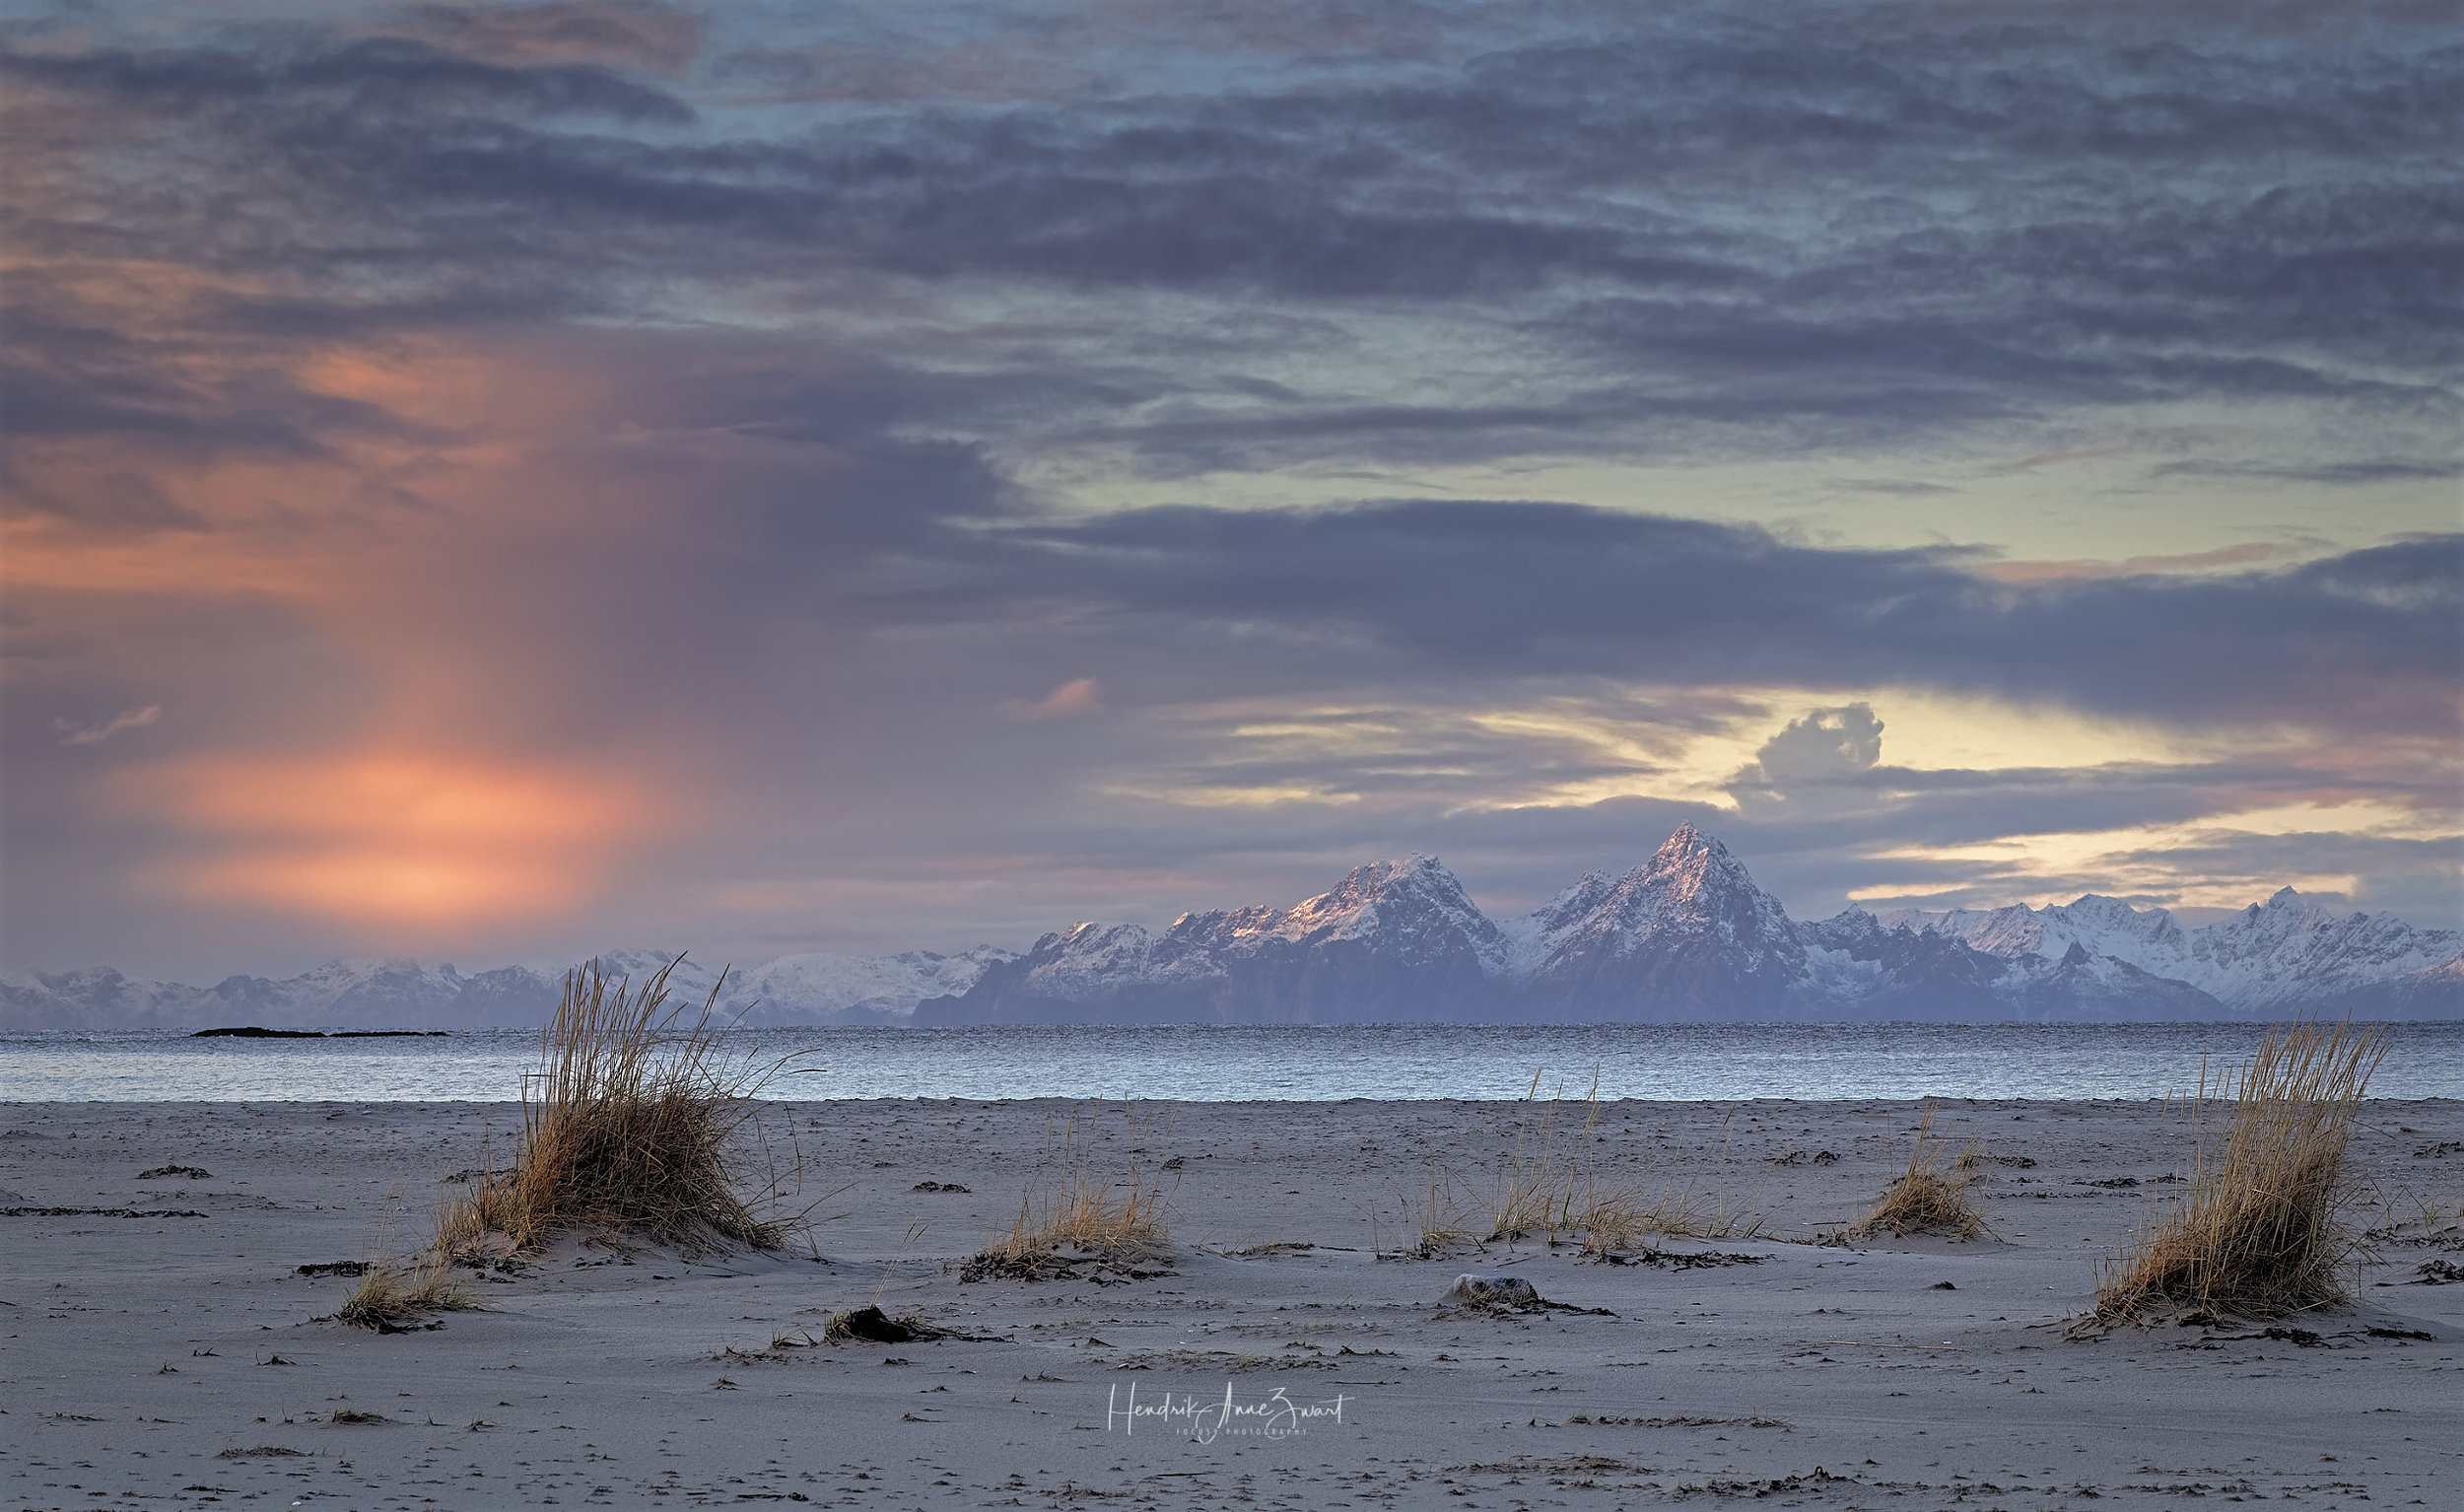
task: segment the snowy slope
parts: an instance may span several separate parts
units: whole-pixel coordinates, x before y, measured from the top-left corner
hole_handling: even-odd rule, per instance
[[[2238,1012],[2268,1013],[2348,1006],[2370,1012],[2439,996],[2440,984],[2463,972],[2464,938],[2455,931],[2418,928],[2387,913],[2335,915],[2287,888],[2231,917],[2199,928],[2185,929],[2162,908],[2139,910],[2115,899],[2088,894],[2070,904],[2034,909],[2020,904],[1989,912],[1899,912],[1881,917],[1881,924],[1961,939],[1980,951],[2011,959],[2060,960],[2076,946],[2091,956],[2125,962],[2154,977],[2185,982]]]
[[[1361,865],[1329,890],[1285,909],[1266,906],[1184,914],[1158,935],[1133,926],[1079,925],[1042,938],[1018,960],[992,968],[965,995],[920,1006],[918,1023],[995,1023],[1076,1021],[1317,1022],[1486,1015],[1492,1008],[1511,954],[1508,940],[1435,858],[1416,856]]]
[[[815,953],[783,956],[730,979],[722,1002],[748,1026],[807,1022],[900,1022],[924,999],[966,991],[990,966],[1013,959],[1016,953],[989,945],[954,954],[918,950],[880,957]]]

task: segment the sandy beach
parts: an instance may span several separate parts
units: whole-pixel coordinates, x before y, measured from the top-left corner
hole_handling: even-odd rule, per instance
[[[564,1242],[512,1274],[469,1275],[484,1308],[385,1337],[325,1322],[351,1282],[298,1268],[358,1260],[414,1247],[489,1138],[502,1160],[518,1110],[482,1104],[17,1104],[0,1124],[0,1504],[13,1508],[267,1505],[347,1508],[585,1505],[1610,1507],[1750,1499],[1804,1506],[2176,1506],[2202,1499],[2453,1507],[2464,1478],[2464,1285],[2424,1283],[2422,1267],[2464,1258],[2405,1219],[2464,1192],[2464,1102],[2372,1102],[2355,1155],[2386,1199],[2360,1218],[2386,1233],[2359,1273],[2359,1305],[2263,1329],[2170,1325],[2073,1342],[2062,1326],[2089,1304],[2100,1260],[2174,1192],[2191,1159],[2188,1131],[2154,1103],[1939,1103],[1936,1130],[2000,1159],[1980,1196],[1993,1238],[1819,1244],[1905,1166],[1918,1110],[1902,1103],[1608,1104],[1589,1147],[1597,1170],[1760,1216],[1756,1237],[1665,1241],[1662,1260],[1610,1265],[1530,1240],[1405,1260],[1433,1166],[1446,1170],[1471,1227],[1539,1109],[1498,1103],[1177,1104],[865,1102],[779,1105],[808,1164],[814,1247],[782,1256],[699,1256]],[[1161,1182],[1173,1255],[1147,1274],[965,1281],[962,1264],[1009,1222],[1073,1114],[1075,1145],[1098,1167]],[[1495,1317],[1439,1303],[1463,1271],[1518,1273],[1564,1309]],[[828,1315],[872,1303],[951,1332],[936,1341],[814,1343]]]

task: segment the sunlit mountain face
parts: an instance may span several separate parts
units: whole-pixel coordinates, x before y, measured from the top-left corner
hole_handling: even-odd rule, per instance
[[[0,105],[9,125],[0,459],[2,965],[18,980],[108,964],[130,985],[293,980],[327,959],[518,962],[535,975],[618,941],[674,942],[711,961],[936,959],[1096,919],[1286,1004],[1366,986],[1340,950],[1293,979],[1240,909],[1309,895],[1369,857],[1445,856],[1471,913],[1431,904],[1424,997],[1587,1003],[1651,960],[1653,991],[1736,1003],[1890,983],[2011,1006],[2020,961],[2046,1002],[2179,984],[2225,1005],[2360,914],[2452,929],[2460,905],[2457,217],[2464,52],[2438,7],[2087,8],[2044,19],[1923,4],[1116,7],[325,4],[16,6],[0,22]],[[1033,965],[978,957],[784,976],[849,1011],[991,992]],[[1753,895],[1633,868],[1687,824],[1752,860]],[[1733,903],[1677,929],[1673,898]]]

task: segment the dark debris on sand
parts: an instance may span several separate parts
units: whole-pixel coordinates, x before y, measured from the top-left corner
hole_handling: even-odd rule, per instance
[[[958,1279],[968,1283],[1006,1279],[1034,1282],[1061,1280],[1113,1284],[1169,1276],[1177,1273],[1167,1269],[1143,1267],[1134,1261],[1104,1256],[1048,1251],[1014,1254],[1001,1247],[980,1252],[964,1263]]]
[[[1619,1266],[1640,1266],[1677,1271],[1759,1264],[1771,1258],[1765,1255],[1711,1251],[1699,1252],[1676,1252],[1647,1248],[1637,1251],[1614,1251],[1599,1253],[1592,1257],[1597,1263]]]

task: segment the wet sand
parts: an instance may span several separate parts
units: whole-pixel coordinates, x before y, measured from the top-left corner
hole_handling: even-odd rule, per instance
[[[1472,1227],[1537,1109],[1491,1103],[1087,1105],[926,1102],[786,1104],[815,1197],[814,1254],[699,1257],[563,1243],[519,1273],[471,1280],[487,1310],[445,1315],[438,1329],[383,1336],[322,1322],[350,1282],[296,1270],[378,1253],[389,1203],[408,1250],[492,1133],[501,1159],[516,1110],[484,1104],[9,1104],[0,1113],[0,1506],[34,1508],[243,1505],[335,1508],[709,1505],[1609,1508],[1668,1502],[1893,1507],[2178,1506],[2196,1499],[2453,1507],[2464,1481],[2464,1285],[2419,1284],[2425,1262],[2464,1262],[2464,1238],[2399,1220],[2464,1195],[2464,1102],[2373,1102],[2356,1156],[2386,1196],[2360,1220],[2389,1230],[2359,1274],[2361,1301],[2280,1330],[2166,1326],[2081,1343],[2064,1337],[2121,1237],[2182,1187],[2190,1136],[2153,1103],[1938,1103],[1937,1131],[2006,1158],[1980,1193],[1994,1238],[1818,1245],[1905,1165],[1917,1112],[1905,1103],[1608,1104],[1587,1148],[1603,1178],[1718,1197],[1767,1222],[1759,1237],[1664,1241],[1671,1255],[1753,1256],[1751,1263],[1605,1265],[1530,1240],[1402,1261],[1435,1165],[1447,1170]],[[962,1281],[963,1261],[1008,1223],[1069,1115],[1096,1167],[1162,1181],[1174,1252],[1159,1275]],[[1450,1280],[1468,1271],[1518,1273],[1572,1310],[1497,1317],[1439,1305]],[[975,1338],[805,1346],[831,1313],[874,1303]]]

